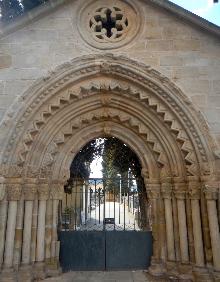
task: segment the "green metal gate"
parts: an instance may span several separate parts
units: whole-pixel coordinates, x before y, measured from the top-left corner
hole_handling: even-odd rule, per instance
[[[137,179],[127,179],[125,183],[120,179],[116,179],[115,183],[111,184],[112,189],[107,189],[110,179],[89,179],[86,181],[76,180],[73,186],[66,195],[60,207],[60,224],[59,239],[61,243],[60,256],[60,261],[63,271],[76,270],[108,270],[145,269],[149,266],[152,253],[152,234],[150,230],[149,213],[145,190],[142,182],[137,183]]]

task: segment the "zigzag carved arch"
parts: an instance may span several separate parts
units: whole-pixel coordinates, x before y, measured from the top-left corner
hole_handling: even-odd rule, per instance
[[[70,88],[80,80],[80,82],[93,79],[98,76],[115,77],[121,82],[119,84],[114,82],[108,85],[109,90],[118,92],[120,87],[120,93],[126,95],[132,95],[142,103],[147,104],[158,115],[162,118],[164,123],[170,128],[171,134],[176,135],[176,140],[185,156],[186,163],[196,159],[202,168],[202,173],[208,173],[209,167],[208,163],[212,157],[212,148],[213,144],[211,138],[207,134],[208,130],[202,117],[194,110],[192,106],[180,90],[167,79],[156,71],[139,63],[120,57],[109,55],[95,55],[81,58],[66,64],[56,70],[49,77],[45,78],[28,91],[32,92],[32,96],[24,95],[23,98],[28,107],[23,107],[17,116],[18,121],[9,136],[10,143],[8,141],[4,155],[4,163],[14,162],[13,157],[19,150],[19,156],[22,166],[33,142],[34,137],[38,135],[38,131],[41,131],[45,123],[53,115],[62,108],[86,95],[89,95],[98,91],[106,90],[106,86],[103,87],[95,83],[91,83],[86,86],[79,89],[80,93]],[[62,92],[62,97],[58,95]],[[51,99],[52,103],[47,103]]]

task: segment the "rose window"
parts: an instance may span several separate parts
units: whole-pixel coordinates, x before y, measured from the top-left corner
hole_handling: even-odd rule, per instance
[[[128,20],[123,11],[120,9],[116,7],[106,8],[108,7],[104,7],[96,10],[94,14],[90,20],[89,24],[94,36],[99,40],[104,42],[109,41],[109,42],[116,41],[120,40],[126,32],[128,28]]]

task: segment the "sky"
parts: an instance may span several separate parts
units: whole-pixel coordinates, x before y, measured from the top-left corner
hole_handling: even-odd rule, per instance
[[[209,21],[219,26],[220,26],[220,0],[219,3],[218,3],[213,4],[213,0],[170,0],[170,2],[172,2],[194,13],[199,16],[204,18]]]

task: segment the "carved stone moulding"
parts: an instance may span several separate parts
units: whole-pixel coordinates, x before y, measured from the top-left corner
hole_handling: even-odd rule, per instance
[[[205,195],[205,198],[208,200],[217,200],[218,198],[219,191],[220,187],[220,184],[217,182],[211,182],[209,183],[204,183],[203,186],[203,191]]]
[[[38,189],[37,187],[38,196],[39,200],[48,200],[50,193],[50,187],[47,179],[39,179],[38,182]]]
[[[10,201],[19,201],[21,197],[22,191],[22,178],[18,178],[14,177],[15,178],[8,178],[6,179],[6,183],[7,199]]]
[[[50,186],[50,191],[52,198],[52,199],[57,200],[61,200],[63,199],[64,187],[64,183],[60,183],[59,181],[54,181],[56,180],[52,181],[51,185]]]
[[[38,182],[37,178],[26,178],[25,180],[24,178],[23,192],[25,201],[26,200],[34,200],[36,197],[37,189],[38,185],[37,182]]]
[[[136,37],[140,30],[142,17],[141,9],[139,8],[138,4],[128,0],[123,1],[119,0],[114,1],[112,0],[91,0],[86,2],[80,9],[78,13],[78,18],[77,23],[78,29],[81,35],[86,42],[90,45],[96,48],[101,49],[111,49],[118,48],[128,43]]]

